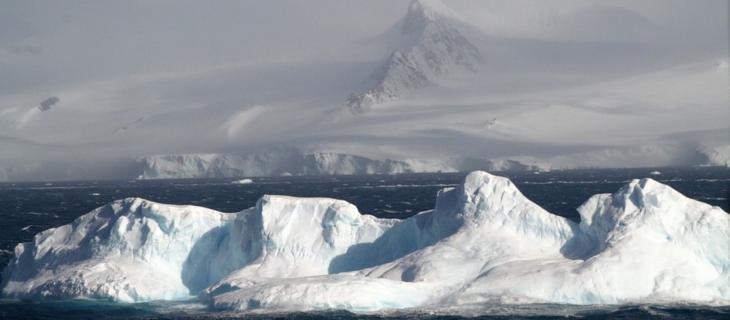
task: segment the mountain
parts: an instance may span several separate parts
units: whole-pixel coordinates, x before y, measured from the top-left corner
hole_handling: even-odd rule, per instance
[[[0,100],[0,179],[8,181],[198,177],[242,177],[284,174],[349,174],[487,170],[525,170],[712,165],[728,165],[729,74],[726,48],[684,42],[692,40],[717,41],[704,32],[690,38],[667,34],[676,21],[664,26],[636,4],[621,4],[609,7],[591,3],[563,6],[516,3],[421,1],[350,2],[314,1],[329,10],[290,10],[292,17],[281,15],[276,3],[261,2],[262,11],[231,8],[227,1],[199,11],[197,5],[174,7],[218,26],[209,32],[194,30],[209,26],[188,26],[187,39],[175,28],[170,36],[180,41],[178,50],[163,50],[156,36],[142,37],[147,47],[128,39],[125,48],[151,47],[172,66],[139,68],[148,55],[124,62],[128,56],[109,49],[121,45],[98,33],[87,37],[107,44],[70,53],[58,63],[42,63],[46,58],[61,57],[47,50],[41,55],[12,60],[9,81],[25,88],[16,92],[10,82]],[[68,67],[69,77],[55,68],[86,55],[116,58],[113,65],[103,58],[95,76],[70,80],[78,68]],[[100,11],[115,24],[86,31],[105,30],[121,35],[136,35],[127,22],[138,18],[131,10]],[[142,17],[149,30],[172,25],[168,5],[154,4],[158,11]],[[23,78],[38,67],[45,71],[31,73],[62,76],[57,86],[39,87],[46,79]],[[50,96],[60,99],[49,112],[39,112],[37,104]],[[102,20],[90,10],[75,10],[89,26]],[[80,39],[75,27],[62,37],[72,43]],[[389,13],[374,20],[371,9]],[[239,16],[253,13],[257,19],[243,21]],[[257,26],[240,31],[241,23]],[[337,6],[338,14],[324,14]],[[121,69],[109,73],[104,66]],[[607,27],[627,22],[622,28]],[[189,60],[196,51],[199,59]],[[662,41],[671,38],[682,43]]]
[[[476,71],[481,61],[481,56],[478,48],[462,35],[457,26],[464,23],[457,14],[438,0],[413,0],[410,5],[406,16],[389,30],[385,36],[395,46],[383,64],[371,77],[374,85],[364,92],[352,94],[347,100],[347,105],[354,114],[366,112],[374,105],[394,100],[411,90],[431,85],[440,77],[462,71]]]
[[[201,207],[164,205],[133,198],[112,202],[76,219],[73,223],[38,233],[31,242],[17,244],[13,259],[3,272],[2,294],[6,297],[27,299],[90,298],[129,302],[160,300],[187,300],[196,295],[216,310],[260,310],[270,312],[337,309],[362,312],[411,308],[448,309],[450,313],[478,305],[541,303],[583,305],[677,303],[724,305],[730,304],[729,275],[730,215],[719,208],[687,198],[670,187],[651,179],[633,180],[614,193],[594,195],[578,208],[580,223],[552,214],[526,198],[508,179],[483,172],[471,172],[458,187],[442,189],[438,194],[435,207],[404,220],[382,219],[360,214],[354,205],[336,199],[263,196],[254,207],[235,213],[223,213]]]

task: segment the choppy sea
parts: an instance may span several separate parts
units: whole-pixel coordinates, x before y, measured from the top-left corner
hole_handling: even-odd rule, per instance
[[[459,185],[466,174],[433,174],[420,174],[357,176],[289,177],[254,178],[254,184],[232,185],[233,179],[125,181],[87,181],[0,183],[0,268],[4,267],[17,243],[31,240],[37,232],[71,222],[75,218],[111,201],[128,197],[139,197],[168,204],[193,204],[227,212],[235,212],[252,206],[264,193],[308,197],[330,197],[346,200],[356,205],[362,213],[388,218],[406,218],[434,206],[436,193],[439,189]],[[456,317],[422,310],[414,310],[407,313],[360,315],[336,311],[329,312],[262,315],[220,313],[207,310],[205,306],[195,302],[120,304],[97,301],[68,301],[26,302],[0,298],[0,319],[198,319],[207,318],[352,319],[406,318],[423,319],[454,319],[466,317],[489,319],[543,319],[552,318],[619,319],[651,318],[664,319],[730,319],[730,307],[711,308],[685,305],[661,306],[621,306],[587,307],[555,305],[497,306],[479,306]],[[614,192],[632,179],[649,177],[671,186],[687,196],[719,207],[730,213],[730,168],[699,167],[695,168],[662,168],[657,176],[651,174],[654,169],[576,170],[535,173],[505,173],[527,197],[550,212],[578,221],[577,207],[594,194]]]

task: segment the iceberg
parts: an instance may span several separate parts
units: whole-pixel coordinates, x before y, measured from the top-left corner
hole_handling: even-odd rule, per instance
[[[19,298],[96,298],[126,302],[187,299],[196,296],[214,309],[242,311],[295,311],[339,309],[361,312],[416,308],[457,310],[477,305],[547,303],[589,305],[651,303],[693,303],[707,305],[730,305],[730,215],[720,208],[687,198],[672,188],[649,178],[631,181],[613,194],[596,194],[579,207],[580,223],[552,214],[526,198],[510,180],[479,171],[468,174],[461,186],[439,190],[435,208],[402,220],[377,218],[360,213],[354,205],[337,199],[263,196],[254,207],[235,213],[223,213],[199,207],[162,205],[139,199],[117,201],[86,214],[70,224],[39,233],[32,242],[17,245],[14,258],[3,272],[2,295]]]
[[[84,297],[105,299],[126,302],[187,299],[191,297],[189,287],[201,281],[191,272],[182,277],[183,271],[196,261],[194,257],[188,257],[192,249],[209,239],[209,234],[218,232],[235,216],[200,207],[164,205],[136,198],[129,198],[110,203],[78,218],[71,223],[36,234],[32,242],[16,245],[13,261],[3,271],[3,295],[27,299]]]
[[[243,179],[235,180],[230,183],[240,185],[251,184],[255,182],[251,179],[245,178]]]

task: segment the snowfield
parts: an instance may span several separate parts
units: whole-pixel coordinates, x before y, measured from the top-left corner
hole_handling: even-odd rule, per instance
[[[730,215],[721,209],[688,198],[669,187],[651,179],[633,180],[613,194],[596,194],[579,207],[580,224],[548,212],[524,197],[510,180],[479,171],[470,173],[461,186],[440,190],[435,208],[404,220],[380,219],[359,213],[356,207],[344,201],[324,198],[262,197],[255,206],[237,213],[223,213],[199,207],[163,205],[140,199],[119,200],[82,216],[70,224],[38,233],[32,242],[17,245],[14,258],[3,272],[2,295],[24,299],[75,298],[109,299],[122,302],[187,299],[197,296],[215,309],[278,311],[338,309],[363,312],[423,307],[457,309],[486,303],[507,304],[542,303],[574,304],[693,303],[709,305],[730,305]]]

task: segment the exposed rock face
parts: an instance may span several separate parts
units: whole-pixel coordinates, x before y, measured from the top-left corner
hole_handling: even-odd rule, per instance
[[[460,21],[457,15],[438,1],[415,0],[411,3],[407,15],[393,28],[400,29],[399,47],[393,49],[384,63],[373,76],[375,85],[367,91],[360,93],[353,93],[347,100],[347,105],[354,114],[366,112],[374,105],[394,100],[407,91],[427,86],[440,77],[452,73],[463,71],[475,71],[481,59],[480,51],[463,36],[456,26]]]

